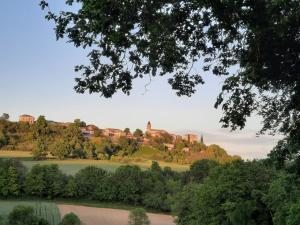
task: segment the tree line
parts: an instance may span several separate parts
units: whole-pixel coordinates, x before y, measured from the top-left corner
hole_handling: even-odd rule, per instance
[[[176,216],[178,225],[201,225],[214,224],[237,225],[243,224],[290,225],[298,225],[300,221],[299,213],[300,207],[300,186],[299,175],[293,171],[277,170],[269,160],[246,162],[239,160],[221,165],[215,161],[203,160],[195,162],[187,172],[176,172],[167,167],[162,169],[157,162],[153,162],[151,167],[147,170],[142,170],[137,166],[121,166],[114,172],[109,172],[97,167],[90,166],[83,169],[73,176],[62,173],[56,165],[36,165],[28,171],[19,161],[10,159],[0,161],[0,198],[17,198],[26,196],[42,199],[55,199],[59,198],[84,200],[85,199],[104,202],[117,202],[144,207],[166,212],[171,212]]]
[[[158,164],[154,162],[149,171],[143,171],[137,166],[122,166],[112,173],[96,167],[90,166],[83,169],[73,176],[67,175],[62,173],[57,165],[35,165],[28,172],[19,160],[2,160],[0,163],[0,197],[3,198],[29,196],[44,199],[66,198],[75,199],[85,199],[101,201],[116,202],[122,202],[127,204],[140,205],[164,211],[170,211],[170,197],[174,195],[179,190],[180,184],[180,174],[168,168],[161,169]]]

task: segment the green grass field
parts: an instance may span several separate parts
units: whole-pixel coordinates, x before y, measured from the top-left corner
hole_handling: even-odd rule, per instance
[[[53,164],[57,164],[62,171],[67,174],[73,175],[79,171],[79,170],[91,165],[110,171],[114,171],[122,165],[137,165],[144,169],[148,169],[151,165],[152,161],[150,160],[144,162],[140,162],[122,163],[105,160],[79,160],[81,159],[76,160],[72,159],[64,160],[50,160],[36,161],[32,159],[30,152],[14,151],[8,151],[0,150],[0,158],[19,158],[28,169],[37,164],[46,165]],[[163,162],[159,162],[161,167],[170,167],[176,171],[185,171],[189,169],[189,165],[183,165],[172,163]]]
[[[159,150],[148,146],[142,146],[141,149],[133,154],[133,157],[150,159],[156,157],[154,156],[159,155],[162,153]]]
[[[4,218],[6,219],[8,215],[13,209],[15,207],[19,205],[21,205],[30,206],[34,208],[36,215],[47,220],[50,224],[51,225],[56,225],[59,223],[60,219],[60,215],[59,210],[56,204],[54,203],[49,202],[27,201],[8,201],[0,200],[0,215],[5,217]]]

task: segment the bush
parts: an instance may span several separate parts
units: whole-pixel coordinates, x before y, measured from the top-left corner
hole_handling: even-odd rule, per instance
[[[79,218],[73,213],[69,213],[65,215],[59,225],[81,225],[81,222]]]
[[[129,217],[129,220],[128,225],[149,225],[150,223],[150,222],[145,210],[142,208],[138,208],[131,210]]]
[[[296,225],[300,224],[300,213],[299,215],[300,209],[300,197],[297,202],[291,205],[289,212],[289,214],[287,218],[287,225]]]
[[[34,209],[32,207],[20,205],[15,207],[8,217],[8,225],[49,225],[49,223],[45,220],[37,217],[34,213]]]
[[[6,225],[7,224],[5,219],[4,216],[0,216],[0,225]]]

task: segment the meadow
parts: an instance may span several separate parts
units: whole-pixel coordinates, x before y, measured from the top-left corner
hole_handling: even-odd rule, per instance
[[[119,167],[123,165],[135,165],[139,166],[143,169],[148,169],[151,165],[152,161],[148,160],[141,162],[137,162],[123,163],[105,160],[99,160],[77,159],[73,159],[59,160],[51,159],[43,160],[39,161],[33,160],[30,152],[20,151],[10,151],[0,150],[0,158],[19,158],[25,166],[29,169],[36,164],[45,165],[53,164],[57,164],[62,171],[67,174],[72,175],[76,174],[80,170],[88,166],[95,166],[104,169],[108,171],[115,171]],[[160,167],[170,167],[174,170],[179,172],[188,170],[190,165],[183,165],[172,163],[163,162],[159,161]]]
[[[8,215],[13,209],[15,207],[19,205],[30,206],[34,208],[35,212],[36,215],[47,220],[50,224],[51,225],[56,225],[59,223],[60,219],[60,213],[58,208],[56,204],[51,202],[30,201],[16,201],[12,200],[8,201],[4,200],[0,200],[0,215],[4,217],[5,220]]]

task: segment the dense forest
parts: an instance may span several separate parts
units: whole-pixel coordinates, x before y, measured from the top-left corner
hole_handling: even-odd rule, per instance
[[[85,137],[80,129],[86,124],[78,119],[71,123],[66,124],[47,121],[44,116],[40,116],[34,124],[19,122],[11,122],[5,119],[0,120],[0,149],[11,150],[31,151],[35,159],[45,159],[48,157],[54,157],[60,159],[69,158],[111,160],[124,162],[150,160],[157,160],[169,162],[173,162],[183,164],[189,164],[198,159],[211,159],[222,163],[237,159],[240,157],[228,155],[225,150],[216,145],[207,146],[203,143],[199,142],[190,143],[184,140],[178,140],[174,145],[174,149],[170,152],[164,144],[170,143],[170,137],[166,135],[159,137],[148,137],[149,143],[145,144],[142,141],[143,133],[139,128],[134,132],[132,137],[123,136],[116,138],[104,137],[97,129],[91,137]],[[185,147],[189,149],[189,152],[184,151]]]
[[[176,172],[167,167],[162,169],[157,162],[153,162],[151,168],[144,171],[136,166],[121,166],[114,172],[108,172],[102,169],[90,166],[81,170],[73,176],[64,175],[56,165],[36,165],[28,172],[19,160],[0,160],[0,197],[4,199],[27,197],[38,199],[77,199],[82,200],[86,199],[104,202],[119,202],[148,208],[166,212],[172,212],[176,219],[178,225],[205,225],[209,224],[238,225],[244,224],[285,225],[298,225],[300,221],[299,213],[300,207],[300,181],[295,171],[276,170],[269,160],[246,162],[239,160],[223,164],[208,160],[202,160],[195,162],[187,172]]]

